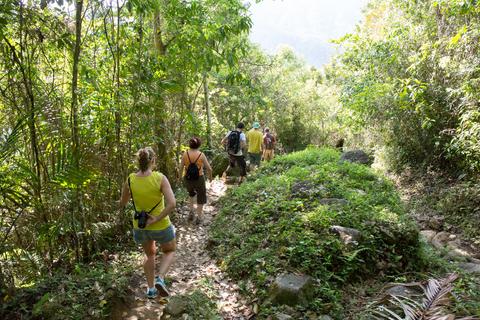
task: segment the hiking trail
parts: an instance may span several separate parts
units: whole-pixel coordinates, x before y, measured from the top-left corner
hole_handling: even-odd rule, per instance
[[[181,204],[177,209],[174,225],[176,229],[177,241],[176,259],[166,277],[170,293],[170,297],[192,293],[195,289],[199,289],[199,284],[206,279],[212,284],[218,311],[223,319],[240,320],[252,318],[253,312],[249,306],[246,299],[240,296],[237,285],[227,277],[208,254],[206,247],[208,239],[208,229],[219,209],[216,205],[218,198],[224,195],[227,187],[222,181],[217,179],[211,182],[207,190],[208,196],[208,201],[204,208],[204,220],[202,224],[196,225],[187,221],[188,211],[186,204]],[[131,286],[133,298],[119,310],[115,310],[112,319],[119,319],[133,320],[142,319],[149,320],[158,319],[167,319],[171,318],[163,312],[169,300],[158,297],[154,299],[147,299],[145,293],[147,287],[142,267],[143,257],[137,261],[138,267],[131,280]],[[158,273],[159,259],[162,251],[158,250],[156,267]]]

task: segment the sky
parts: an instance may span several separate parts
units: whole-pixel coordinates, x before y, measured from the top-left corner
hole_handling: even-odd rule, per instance
[[[291,47],[310,64],[319,67],[328,62],[335,52],[336,46],[329,42],[355,30],[355,26],[362,18],[362,10],[369,0],[264,0],[257,4],[253,2],[250,8],[253,25],[250,37],[253,42],[258,44],[269,53],[276,53],[279,47],[286,45]]]

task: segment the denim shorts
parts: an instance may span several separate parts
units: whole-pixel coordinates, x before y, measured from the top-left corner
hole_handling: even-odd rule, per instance
[[[138,244],[142,244],[147,241],[152,240],[162,244],[169,242],[175,239],[175,228],[171,223],[166,229],[160,230],[151,230],[137,229],[133,229],[133,235],[134,241]]]

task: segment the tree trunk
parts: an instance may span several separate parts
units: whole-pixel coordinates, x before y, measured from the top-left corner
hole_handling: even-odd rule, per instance
[[[206,126],[207,134],[207,147],[209,151],[212,150],[212,130],[211,117],[211,113],[209,99],[208,81],[208,77],[206,73],[205,72],[203,82],[204,90],[204,94],[205,106],[207,117],[207,128]]]
[[[167,145],[168,134],[166,126],[167,123],[166,118],[166,100],[164,96],[159,96],[156,101],[154,114],[155,116],[155,122],[154,131],[157,141],[157,149],[158,153],[157,162],[157,167],[171,179],[174,174],[174,167],[173,159],[171,159]],[[166,47],[162,38],[161,14],[159,9],[156,9],[154,13],[154,42],[157,55],[162,56],[166,55]]]
[[[73,165],[75,170],[79,170],[80,166],[80,144],[78,118],[78,68],[80,55],[82,19],[83,4],[83,0],[76,0],[76,35],[73,56],[73,60],[71,94],[72,97],[71,106],[72,136],[72,143]],[[74,198],[73,205],[72,218],[73,240],[75,244],[76,260],[80,261],[80,246],[76,224],[75,212],[81,212],[81,197],[80,186],[77,186]]]

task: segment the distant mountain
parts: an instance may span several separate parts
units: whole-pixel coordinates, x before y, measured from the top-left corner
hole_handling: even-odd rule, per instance
[[[268,52],[272,53],[276,52],[279,46],[285,44],[291,47],[305,58],[307,62],[318,67],[328,62],[336,50],[336,46],[330,43],[330,39],[336,39],[354,30],[355,26],[362,18],[362,10],[369,0],[287,0],[281,1],[265,0],[257,4],[253,3],[250,9],[254,25],[251,34],[251,41],[259,44]]]

